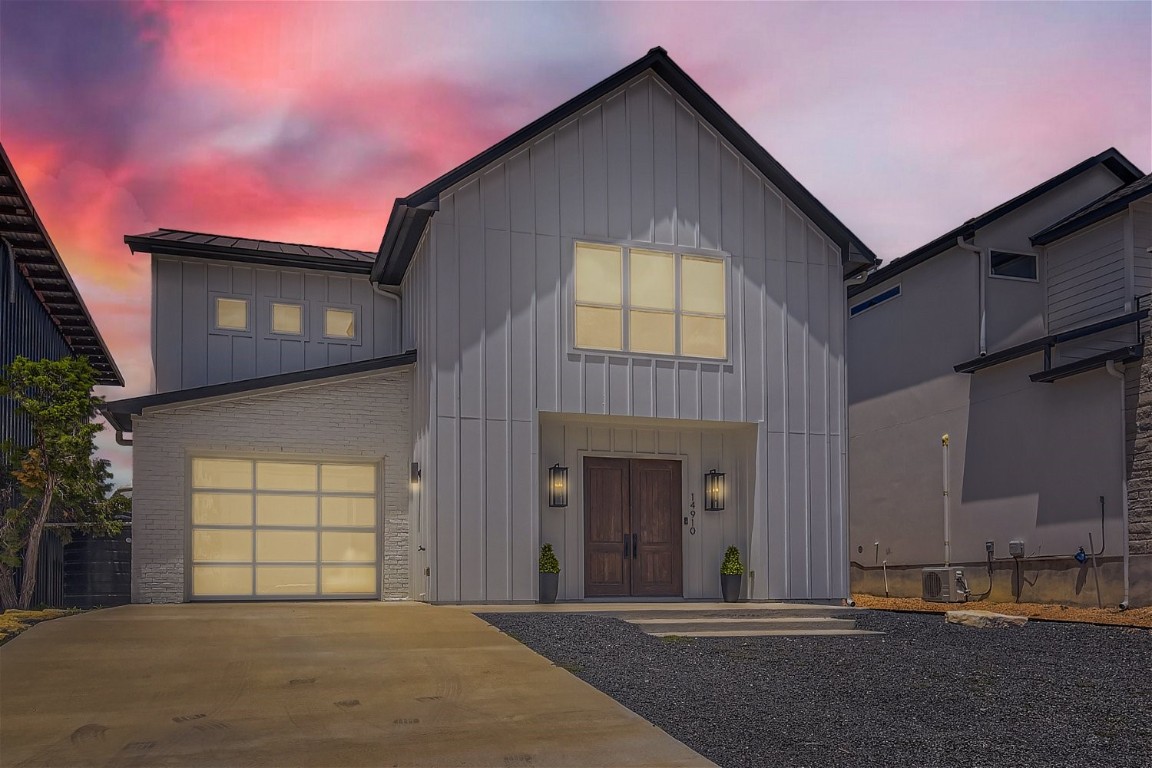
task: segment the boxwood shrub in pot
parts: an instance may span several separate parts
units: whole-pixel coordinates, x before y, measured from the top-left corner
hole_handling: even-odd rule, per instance
[[[721,585],[724,602],[737,602],[740,597],[742,576],[745,569],[740,557],[739,549],[734,546],[728,546],[721,567]]]
[[[555,602],[557,596],[560,568],[558,560],[550,543],[545,543],[541,548],[539,560],[539,602],[551,604]]]

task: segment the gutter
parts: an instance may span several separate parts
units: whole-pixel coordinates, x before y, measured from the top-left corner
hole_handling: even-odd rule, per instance
[[[1121,480],[1121,510],[1124,532],[1122,553],[1123,561],[1123,597],[1119,606],[1121,610],[1126,610],[1130,606],[1129,533],[1129,509],[1127,473],[1123,470]],[[1125,415],[1126,398],[1124,369],[1122,365],[1118,366],[1115,361],[1109,360],[1106,364],[1106,369],[1109,375],[1117,379],[1120,384],[1120,434],[1122,467],[1124,467],[1127,450]]]

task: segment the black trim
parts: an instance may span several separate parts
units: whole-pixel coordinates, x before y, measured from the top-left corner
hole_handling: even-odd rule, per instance
[[[143,409],[278,387],[376,371],[412,364],[417,360],[417,350],[410,350],[401,354],[342,364],[194,388],[173,391],[102,403],[99,409],[116,430],[123,432],[132,432],[131,416],[140,414]]]
[[[652,70],[763,174],[810,219],[840,247],[844,264],[855,263],[853,257],[866,259],[869,264],[879,263],[878,257],[785,169],[710,96],[674,62],[663,48],[656,47],[637,60],[408,196],[396,199],[372,273],[372,280],[394,285],[399,283],[406,271],[427,221],[444,190],[464,180],[580,110],[623,86],[646,71]],[[413,209],[427,210],[427,216],[415,216]]]
[[[1037,352],[1056,345],[1141,321],[1149,317],[1150,309],[1144,309],[1063,332],[1042,337],[981,357],[976,358],[954,366],[956,373],[971,373]]]
[[[372,262],[270,252],[244,247],[226,247],[166,240],[140,235],[126,235],[123,240],[133,252],[142,252],[154,254],[213,259],[236,262],[309,269],[315,269],[368,275],[372,270]]]
[[[1051,383],[1061,379],[1103,367],[1109,362],[1130,362],[1140,359],[1143,355],[1143,347],[1140,343],[1103,353],[1098,355],[1044,371],[1029,375],[1031,382],[1044,383]]]
[[[1010,200],[970,220],[913,251],[877,270],[865,282],[848,287],[849,298],[869,289],[929,259],[955,247],[958,236],[971,239],[977,230],[1031,202],[1080,174],[1098,165],[1103,165],[1125,185],[1145,175],[1114,147],[1095,156],[1087,159]]]
[[[1128,193],[1123,195],[1102,205],[1098,201],[1088,206],[1085,210],[1034,235],[1030,239],[1033,245],[1043,246],[1068,236],[1125,210],[1135,201],[1152,194],[1152,184],[1146,183],[1133,189]]]

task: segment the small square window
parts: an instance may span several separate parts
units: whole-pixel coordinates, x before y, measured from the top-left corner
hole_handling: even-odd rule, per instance
[[[1023,254],[995,251],[990,251],[990,266],[992,276],[1013,278],[1024,280],[1037,280],[1037,258],[1035,254]]]
[[[303,306],[295,304],[272,303],[272,332],[277,333],[301,335],[303,331]]]
[[[216,327],[220,329],[248,331],[248,301],[243,299],[216,298]]]
[[[325,336],[332,338],[345,338],[350,339],[355,337],[355,313],[350,310],[327,308],[325,312]]]

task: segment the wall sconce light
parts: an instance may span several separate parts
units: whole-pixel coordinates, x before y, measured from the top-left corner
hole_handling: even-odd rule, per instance
[[[548,469],[549,497],[549,507],[566,507],[568,504],[568,468],[562,466],[558,463]]]
[[[421,477],[421,470],[418,462],[412,462],[410,468],[410,481],[411,489],[414,491],[419,488]]]
[[[704,491],[706,511],[720,511],[725,509],[725,474],[712,469],[705,476]]]

